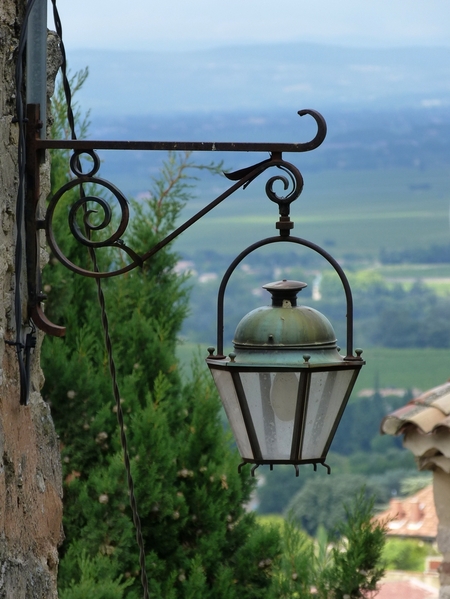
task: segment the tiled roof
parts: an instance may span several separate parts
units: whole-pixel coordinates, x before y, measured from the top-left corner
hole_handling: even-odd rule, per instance
[[[396,435],[404,434],[404,446],[412,451],[416,458],[419,469],[434,469],[438,467],[450,474],[450,381],[425,392],[412,400],[408,404],[386,416],[381,423],[381,433]]]
[[[435,509],[432,485],[429,485],[415,494],[404,499],[396,498],[391,499],[389,508],[376,516],[376,519],[387,523],[387,536],[393,536],[417,538],[431,540],[436,539],[438,527],[438,520]]]

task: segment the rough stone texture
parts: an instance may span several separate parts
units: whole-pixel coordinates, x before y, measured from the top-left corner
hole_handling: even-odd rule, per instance
[[[440,469],[436,469],[433,473],[434,497],[436,511],[439,521],[437,541],[439,550],[443,556],[443,561],[439,568],[440,578],[440,586],[441,584],[439,599],[450,599],[450,512],[449,508],[450,486],[450,474]]]
[[[4,339],[14,340],[14,264],[15,204],[17,189],[17,125],[12,123],[15,110],[14,63],[21,21],[26,0],[1,0],[0,5],[0,265],[0,599],[56,599],[57,548],[62,538],[62,492],[59,444],[48,407],[39,394],[43,379],[39,364],[40,338],[34,357],[30,403],[27,407],[20,406],[18,370],[15,349],[5,345]],[[48,179],[48,165],[43,168],[43,180]]]
[[[439,593],[439,599],[450,599],[450,586],[441,586]]]

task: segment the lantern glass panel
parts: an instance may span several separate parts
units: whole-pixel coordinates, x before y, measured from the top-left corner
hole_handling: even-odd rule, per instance
[[[251,448],[244,420],[231,373],[228,371],[211,368],[211,372],[217,387],[220,396],[240,454],[243,458],[250,459],[255,459]]]
[[[323,372],[312,372],[311,376],[308,401],[306,408],[306,419],[300,459],[314,459],[323,455],[327,442],[342,408],[343,403],[347,398],[353,382],[355,373],[354,369]]]
[[[259,372],[241,372],[240,377],[243,389],[258,440],[262,459],[267,460],[273,459],[286,460],[290,458],[299,383],[299,374],[292,372],[283,373]]]

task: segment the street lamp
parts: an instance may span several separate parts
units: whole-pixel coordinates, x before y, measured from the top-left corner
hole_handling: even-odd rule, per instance
[[[324,464],[328,450],[362,364],[359,350],[357,359],[347,360],[339,354],[333,327],[326,317],[312,308],[297,304],[297,293],[307,285],[301,282],[284,280],[263,286],[272,294],[272,305],[258,308],[245,316],[238,324],[233,341],[235,351],[227,357],[213,355],[215,348],[210,348],[210,356],[206,360],[217,387],[240,453],[244,463],[263,464]]]
[[[326,134],[326,125],[322,116],[314,110],[300,110],[299,115],[312,115],[319,129],[313,140],[302,144],[259,144],[162,142],[68,141],[39,139],[37,106],[30,105],[27,112],[28,180],[34,183],[28,187],[26,219],[29,298],[29,313],[35,325],[49,334],[62,336],[65,330],[48,321],[41,307],[40,271],[37,236],[43,228],[53,255],[68,268],[81,275],[99,279],[121,274],[141,265],[239,188],[244,188],[268,169],[275,168],[283,172],[269,178],[265,188],[268,198],[278,205],[279,219],[276,225],[279,235],[258,241],[239,254],[226,271],[219,289],[217,321],[217,354],[211,349],[207,362],[217,387],[244,463],[261,464],[294,464],[297,473],[299,464],[325,464],[326,455],[360,369],[364,363],[360,351],[353,353],[353,303],[349,283],[341,267],[331,255],[314,243],[291,235],[290,204],[302,193],[303,177],[296,167],[282,158],[282,151],[309,151],[321,144]],[[111,149],[250,151],[270,151],[269,159],[225,176],[236,183],[140,257],[122,241],[130,215],[125,197],[114,185],[96,176],[101,163],[96,152],[98,148]],[[223,353],[223,308],[226,286],[235,269],[246,256],[263,246],[275,243],[292,243],[309,248],[327,260],[341,279],[347,302],[347,343],[345,357],[339,354],[333,328],[327,318],[312,308],[297,305],[297,294],[306,284],[286,280],[264,286],[272,295],[272,306],[258,309],[245,316],[237,327],[234,342],[234,352],[227,357]],[[44,220],[38,219],[39,153],[48,148],[73,149],[70,162],[73,178],[55,193],[49,204]],[[59,201],[76,190],[79,197],[67,213],[70,231],[77,241],[88,248],[94,262],[91,270],[74,263],[65,256],[54,235],[52,223]],[[98,270],[95,253],[106,247],[118,249],[129,260],[121,259],[117,270],[104,272]],[[121,213],[115,231],[111,232],[112,210],[101,192],[102,188],[115,200]],[[83,154],[90,156],[89,172],[83,173],[79,158]],[[97,212],[103,213],[100,224],[91,223],[91,215]],[[279,195],[274,188],[281,183],[287,195]],[[96,189],[95,196],[86,192],[88,184]],[[100,238],[105,231],[107,239]]]

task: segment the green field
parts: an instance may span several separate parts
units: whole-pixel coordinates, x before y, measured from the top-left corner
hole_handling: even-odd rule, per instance
[[[377,378],[380,387],[392,387],[408,389],[415,388],[425,390],[443,383],[450,378],[450,350],[425,348],[426,349],[403,349],[369,348],[364,351],[363,356],[366,361],[355,387],[355,395],[363,388],[373,388]]]
[[[305,186],[302,195],[292,206],[292,217],[296,224],[294,234],[324,246],[340,259],[348,254],[377,258],[381,248],[391,249],[402,249],[448,242],[450,238],[449,215],[450,192],[448,188],[448,175],[444,170],[432,171],[413,169],[391,169],[393,170],[304,172]],[[212,249],[223,254],[237,253],[247,245],[261,238],[275,234],[274,223],[277,219],[277,206],[267,199],[263,188],[267,178],[260,177],[245,190],[237,192],[183,235],[176,244],[181,253]],[[186,218],[203,206],[218,193],[219,188],[209,189],[202,186],[200,192],[202,198],[189,204],[185,210]]]
[[[440,293],[449,295],[450,289],[450,265],[410,265],[380,266],[378,262],[380,249],[394,250],[445,244],[450,241],[448,175],[443,171],[431,171],[415,169],[393,169],[381,171],[334,171],[303,173],[305,180],[304,192],[292,207],[292,218],[297,223],[293,233],[322,245],[344,264],[344,268],[355,269],[370,267],[389,281],[410,285],[417,279],[424,279]],[[194,226],[177,241],[177,248],[183,255],[202,250],[211,250],[234,257],[245,247],[259,239],[276,234],[274,224],[277,218],[277,207],[265,197],[264,190],[265,179],[254,182],[245,190],[230,198]],[[355,389],[355,396],[362,389],[373,388],[377,379],[380,387],[415,388],[424,390],[446,381],[450,376],[450,350],[421,349],[400,350],[373,348],[364,351],[367,364],[363,369]],[[212,190],[208,199],[206,190],[202,187],[201,198],[185,208],[186,218],[206,204],[219,190]],[[193,351],[192,344],[187,343],[179,347],[179,355],[186,369]],[[207,356],[206,343],[202,348],[202,355]]]
[[[353,395],[355,398],[361,389],[373,388],[377,379],[380,388],[389,387],[408,389],[419,389],[423,391],[443,383],[450,378],[450,350],[440,349],[402,349],[370,348],[364,350],[363,355],[367,363],[362,369],[356,384]],[[190,372],[190,362],[194,356],[207,357],[207,344],[200,345],[186,342],[179,345],[177,351],[184,372]]]

